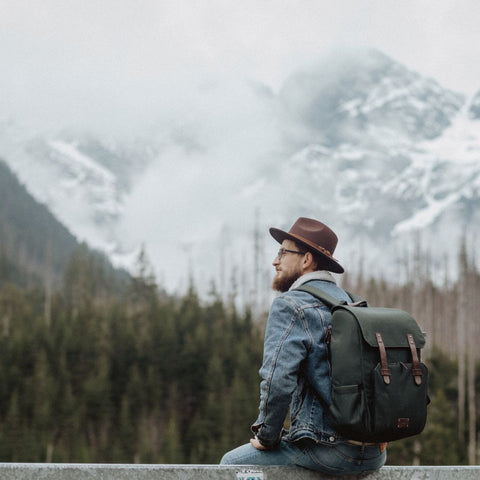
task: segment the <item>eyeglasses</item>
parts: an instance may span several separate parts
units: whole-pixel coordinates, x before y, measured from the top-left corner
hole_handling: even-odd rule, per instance
[[[280,260],[286,253],[290,253],[304,255],[306,254],[306,252],[298,251],[291,250],[283,248],[280,248],[277,254],[276,258],[277,258]]]

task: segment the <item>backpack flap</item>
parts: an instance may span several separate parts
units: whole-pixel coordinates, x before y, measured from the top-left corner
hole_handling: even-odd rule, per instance
[[[344,306],[340,306],[335,309],[346,309],[356,318],[364,339],[371,347],[378,348],[377,333],[380,333],[386,348],[410,348],[407,334],[412,335],[416,348],[423,348],[425,344],[425,338],[416,321],[406,312],[399,309],[374,307],[370,307],[366,309],[362,307]]]

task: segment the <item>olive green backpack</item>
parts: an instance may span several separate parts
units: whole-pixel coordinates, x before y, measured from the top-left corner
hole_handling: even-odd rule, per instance
[[[420,361],[420,350],[425,344],[424,336],[415,320],[407,313],[398,309],[369,307],[365,301],[356,295],[349,294],[355,303],[346,304],[312,286],[303,285],[296,289],[310,293],[332,310],[332,317],[328,337],[332,384],[329,410],[335,430],[345,438],[363,442],[387,442],[419,434],[425,427],[429,399],[427,390],[428,378],[428,368]]]

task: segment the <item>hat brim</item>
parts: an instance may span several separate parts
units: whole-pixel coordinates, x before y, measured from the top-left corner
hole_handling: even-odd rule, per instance
[[[327,255],[319,249],[312,243],[309,242],[294,234],[281,230],[277,228],[272,227],[268,230],[272,236],[277,242],[281,244],[284,240],[289,239],[306,247],[308,250],[313,251],[321,257],[324,261],[324,269],[336,273],[344,273],[344,268],[333,258]]]

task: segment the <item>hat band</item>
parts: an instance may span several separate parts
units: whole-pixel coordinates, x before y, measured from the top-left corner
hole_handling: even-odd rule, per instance
[[[314,248],[320,251],[329,257],[335,260],[331,252],[327,249],[323,247],[316,244],[302,236],[297,234],[294,234],[298,239],[310,245]]]
[[[333,258],[331,253],[326,249],[324,247],[318,246],[316,247],[329,257],[332,258]]]

